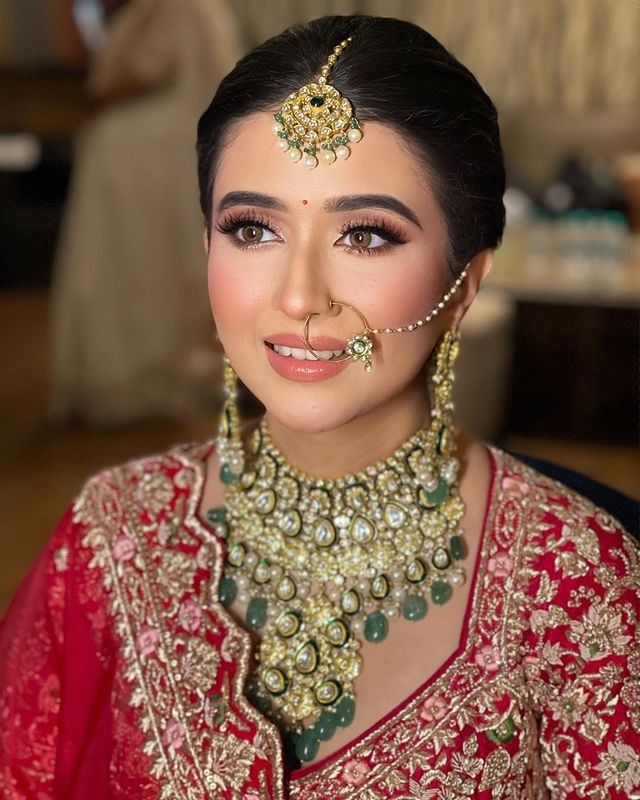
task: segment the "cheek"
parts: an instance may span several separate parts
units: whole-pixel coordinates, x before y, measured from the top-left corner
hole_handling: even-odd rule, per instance
[[[383,281],[379,281],[372,285],[367,304],[370,309],[370,324],[375,328],[400,327],[413,323],[427,315],[440,298],[442,288],[438,270],[430,265],[425,264],[418,267],[407,265],[397,269]]]
[[[219,330],[232,332],[234,327],[238,327],[250,319],[254,319],[258,310],[264,307],[266,286],[261,282],[231,263],[211,258],[208,265],[208,288],[211,307],[216,324]]]

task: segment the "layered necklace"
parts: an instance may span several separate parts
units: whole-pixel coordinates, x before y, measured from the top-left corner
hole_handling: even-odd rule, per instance
[[[209,519],[227,546],[225,570],[219,589],[219,600],[227,607],[236,602],[244,608],[247,629],[260,633],[256,668],[246,690],[250,700],[283,731],[286,744],[302,763],[314,760],[321,741],[329,740],[338,727],[347,727],[354,718],[356,695],[354,684],[363,667],[362,642],[378,643],[386,639],[390,622],[400,617],[417,622],[426,616],[429,603],[445,604],[466,577],[458,562],[466,556],[460,525],[465,508],[458,491],[458,467],[450,425],[450,364],[455,356],[450,351],[455,339],[439,357],[434,379],[436,400],[429,427],[418,430],[388,458],[354,474],[337,479],[315,478],[293,467],[272,441],[265,419],[251,435],[239,479],[228,483],[224,507],[210,510]]]

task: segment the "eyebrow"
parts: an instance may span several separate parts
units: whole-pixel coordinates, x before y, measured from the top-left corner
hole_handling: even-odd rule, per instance
[[[415,213],[407,206],[395,197],[384,194],[357,194],[353,195],[343,195],[328,199],[324,204],[324,209],[329,212],[337,212],[350,211],[368,208],[379,208],[392,211],[403,217],[421,229],[421,226]],[[230,207],[238,205],[247,205],[283,211],[288,211],[287,205],[274,196],[259,192],[247,191],[231,191],[223,196],[218,206],[218,214]]]

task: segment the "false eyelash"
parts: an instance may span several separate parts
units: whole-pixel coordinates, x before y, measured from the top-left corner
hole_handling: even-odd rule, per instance
[[[362,255],[377,255],[388,250],[389,248],[406,243],[403,233],[397,228],[389,223],[367,219],[361,219],[344,224],[339,230],[341,238],[351,231],[365,231],[378,235],[387,240],[386,244],[373,248],[365,248],[348,245],[343,246],[346,252]],[[238,212],[228,214],[216,224],[216,230],[225,235],[231,235],[244,226],[253,225],[266,228],[277,234],[278,231],[271,218],[254,213]],[[253,248],[266,244],[263,242],[251,243],[241,242],[237,240],[236,245],[244,249]]]

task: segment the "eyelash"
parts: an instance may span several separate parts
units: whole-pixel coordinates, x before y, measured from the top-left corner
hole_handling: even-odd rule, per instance
[[[345,244],[344,249],[348,252],[354,252],[360,255],[377,255],[399,245],[406,243],[406,239],[398,228],[388,223],[369,219],[363,219],[347,223],[341,227],[339,231],[341,238],[351,232],[359,231],[372,233],[387,240],[386,244],[373,248],[364,248]],[[272,232],[277,233],[277,228],[269,217],[264,217],[258,214],[235,214],[231,213],[218,222],[216,226],[217,231],[227,236],[235,234],[240,228],[251,225],[268,229]],[[252,243],[242,242],[238,239],[234,239],[234,243],[241,249],[254,249],[266,243],[262,242]]]

